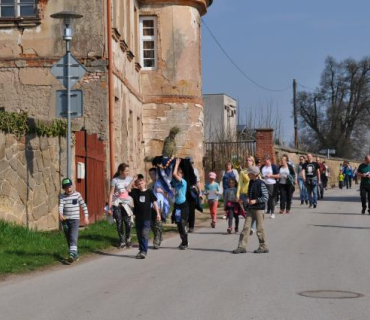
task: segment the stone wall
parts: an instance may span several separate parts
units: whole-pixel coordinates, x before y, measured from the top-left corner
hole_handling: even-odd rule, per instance
[[[24,137],[18,138],[10,134],[5,134],[0,132],[0,219],[3,219],[41,230],[54,229],[58,228],[58,196],[60,192],[61,170],[66,170],[60,165],[64,162],[65,156],[65,139],[40,137],[31,134]]]

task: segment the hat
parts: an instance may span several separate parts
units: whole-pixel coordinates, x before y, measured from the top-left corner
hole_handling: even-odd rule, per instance
[[[215,172],[210,172],[208,175],[210,179],[216,179],[217,176]]]
[[[62,188],[66,188],[72,186],[72,182],[71,179],[67,178],[66,178],[62,180]]]
[[[256,176],[259,174],[260,174],[260,169],[256,166],[252,166],[248,168],[248,173],[253,174]]]

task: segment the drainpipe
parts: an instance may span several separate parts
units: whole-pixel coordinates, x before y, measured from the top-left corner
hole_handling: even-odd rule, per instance
[[[112,14],[112,0],[107,0],[107,23],[108,57],[108,84],[109,106],[109,142],[110,164],[110,174],[112,178],[115,171],[114,150],[114,126],[113,109],[114,105],[113,78],[113,61],[112,38],[112,24],[111,20]]]

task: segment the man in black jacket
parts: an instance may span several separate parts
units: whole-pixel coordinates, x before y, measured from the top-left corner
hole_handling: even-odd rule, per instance
[[[250,179],[248,190],[248,201],[247,216],[244,224],[243,229],[240,234],[238,249],[233,250],[233,254],[246,253],[246,249],[250,232],[252,220],[256,219],[257,225],[257,235],[259,242],[259,248],[253,252],[256,253],[268,253],[269,251],[266,243],[266,239],[264,227],[264,213],[265,205],[269,197],[267,189],[264,182],[257,177],[260,173],[260,169],[256,166],[251,166],[253,167],[248,168],[248,176]]]

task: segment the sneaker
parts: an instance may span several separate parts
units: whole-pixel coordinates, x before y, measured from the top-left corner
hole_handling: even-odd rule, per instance
[[[310,203],[309,208],[312,208],[312,205]]]
[[[256,230],[252,229],[250,231],[250,235],[253,235],[255,231]]]
[[[153,248],[154,250],[158,250],[160,245],[158,244],[153,244]]]
[[[231,252],[235,254],[245,253],[247,252],[246,249],[242,248],[241,248],[240,247],[236,249]]]
[[[126,247],[126,243],[125,242],[121,242],[118,247],[118,248],[122,249]]]
[[[304,203],[304,201],[302,199],[300,205],[303,205]]]
[[[313,208],[316,208],[318,206],[315,204],[314,203]]]
[[[285,212],[285,210],[280,210],[279,212],[280,214],[284,214]]]
[[[256,250],[254,250],[254,253],[259,253],[257,254],[262,253],[267,253],[270,251],[267,249],[263,249],[259,248]]]
[[[237,233],[239,232],[238,228],[236,226],[234,232]]]
[[[67,262],[71,264],[71,263],[79,261],[79,256],[76,254],[70,253],[67,259]]]
[[[216,224],[215,222],[211,222],[211,227],[214,228],[215,228]]]
[[[179,249],[182,250],[184,250],[188,249],[188,245],[180,245]]]
[[[364,214],[365,214],[366,208],[363,208],[361,213]]]
[[[127,240],[126,246],[127,248],[131,248],[132,247],[132,243],[131,240]]]
[[[308,200],[305,200],[305,204],[307,205],[308,204]]]
[[[232,228],[227,228],[227,233],[230,234],[232,233]]]
[[[286,214],[289,214],[291,212],[288,210],[287,209]]]
[[[272,213],[270,218],[273,219],[275,219],[275,215],[276,214]]]
[[[145,259],[146,257],[146,253],[144,252],[140,252],[136,255],[136,259]]]
[[[195,232],[194,231],[194,228],[189,228],[188,232],[191,233]]]

